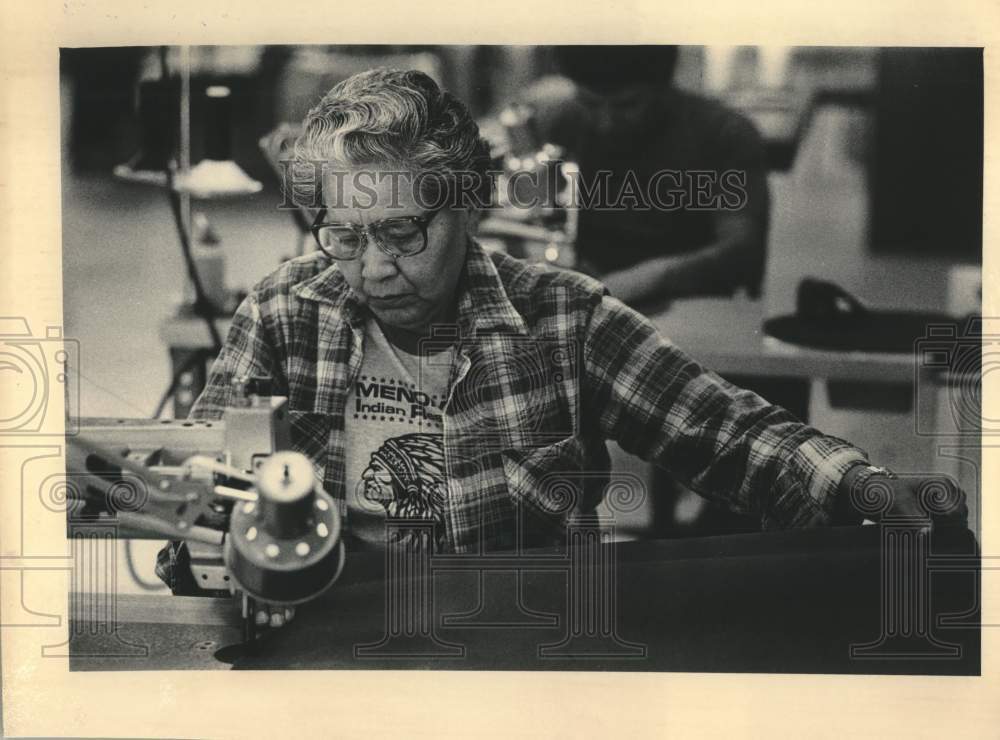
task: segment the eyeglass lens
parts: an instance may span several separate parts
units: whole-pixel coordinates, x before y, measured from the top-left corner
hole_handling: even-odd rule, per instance
[[[386,249],[401,256],[417,253],[425,247],[425,233],[420,224],[410,219],[388,219],[374,225],[372,230],[376,239]],[[354,258],[364,249],[366,238],[362,230],[344,226],[329,225],[317,229],[317,237],[321,246],[336,257],[343,259]]]

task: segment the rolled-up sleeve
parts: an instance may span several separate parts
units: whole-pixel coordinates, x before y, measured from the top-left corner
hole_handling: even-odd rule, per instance
[[[660,335],[646,318],[607,295],[596,307],[590,319],[584,349],[586,397],[604,436],[618,442],[624,450],[665,468],[703,496],[728,503],[733,509],[759,517],[764,529],[830,524],[839,485],[847,469],[867,459],[865,453],[847,442],[823,434],[751,392],[736,387],[701,366]]]

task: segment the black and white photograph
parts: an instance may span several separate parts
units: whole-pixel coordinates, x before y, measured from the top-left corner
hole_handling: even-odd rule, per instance
[[[692,675],[758,678],[982,681],[994,558],[984,546],[984,439],[997,432],[985,411],[983,382],[1000,328],[984,306],[984,188],[988,50],[981,44],[714,43],[412,43],[180,43],[166,33],[161,44],[59,44],[51,104],[59,203],[39,204],[33,216],[61,234],[51,252],[61,274],[61,322],[11,307],[0,312],[0,452],[18,490],[5,491],[4,630],[46,636],[32,651],[68,670],[66,681],[135,682],[229,680],[217,672],[246,671],[277,686],[306,670],[318,680],[420,682],[508,677],[621,682]],[[57,582],[64,616],[46,613],[39,595]],[[5,690],[19,650],[4,643]],[[39,526],[64,535],[63,546],[42,539]],[[370,738],[390,731],[372,716]]]
[[[976,674],[979,666],[977,552],[983,78],[980,48],[548,46],[145,47],[62,50],[64,331],[79,344],[79,419],[68,440],[65,488],[70,538],[83,549],[68,647],[72,669],[361,668]]]

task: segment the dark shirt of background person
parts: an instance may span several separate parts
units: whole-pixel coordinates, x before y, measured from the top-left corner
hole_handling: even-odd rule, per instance
[[[632,304],[691,295],[726,295],[745,287],[752,296],[758,296],[764,272],[769,205],[764,148],[758,132],[746,118],[716,101],[675,88],[672,83],[678,48],[670,46],[561,46],[556,49],[557,64],[565,77],[544,77],[528,90],[523,101],[533,110],[538,132],[545,140],[561,145],[580,166],[584,184],[593,191],[605,171],[600,185],[611,198],[612,208],[590,207],[580,211],[577,251],[583,269],[599,276],[618,297]],[[613,202],[637,183],[646,197]],[[738,190],[745,192],[745,201],[736,210],[728,210],[739,196]],[[710,199],[708,209],[692,201],[697,197]],[[708,189],[698,197],[694,188],[698,181]],[[665,170],[680,174],[657,175]]]

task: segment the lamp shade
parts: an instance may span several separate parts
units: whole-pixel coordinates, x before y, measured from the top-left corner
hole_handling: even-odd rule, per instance
[[[262,189],[262,184],[248,175],[231,158],[232,145],[231,140],[232,129],[231,96],[230,88],[220,85],[214,85],[206,88],[205,139],[206,157],[187,172],[180,173],[175,180],[175,188],[179,191],[200,199],[232,198],[257,193]]]

